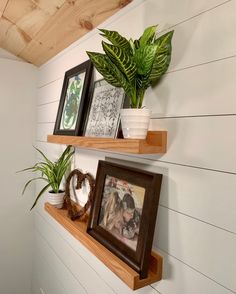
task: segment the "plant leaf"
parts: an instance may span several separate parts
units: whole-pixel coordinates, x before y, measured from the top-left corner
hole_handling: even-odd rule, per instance
[[[25,185],[23,189],[22,194],[23,195],[26,189],[30,183],[36,180],[37,180],[41,179],[47,181],[45,178],[41,177],[36,177],[38,178],[34,178],[28,181]]]
[[[155,60],[156,53],[158,46],[156,45],[146,45],[145,47],[141,47],[135,51],[135,61],[137,65],[137,73],[140,75],[149,75],[152,69],[154,60]]]
[[[40,197],[51,185],[50,183],[48,184],[41,190],[37,196],[37,197],[32,206],[30,210],[32,210],[34,208],[38,201]]]
[[[88,55],[91,60],[98,71],[99,72],[103,75],[104,79],[110,84],[116,87],[122,87],[125,91],[125,92],[129,91],[130,86],[127,80],[123,74],[120,71],[110,60],[106,55],[100,53],[92,52],[87,52]]]
[[[131,83],[132,83],[135,77],[136,71],[136,65],[131,55],[127,53],[119,47],[103,42],[102,41],[102,45],[105,52],[112,62],[112,63],[116,65],[119,70],[124,74],[127,80]]]
[[[72,149],[72,146],[70,145],[68,146],[67,147],[57,161],[58,164],[62,163],[65,159],[66,158],[70,159],[71,157],[74,153],[74,148],[71,152],[70,150]]]
[[[26,171],[33,170],[36,168],[36,165],[33,166],[28,168],[26,168],[15,172],[18,173]]]
[[[53,165],[53,162],[48,159],[41,150],[36,147],[34,147],[42,156],[49,165]]]
[[[124,50],[132,51],[131,48],[129,41],[124,37],[120,35],[117,31],[112,31],[103,29],[99,29],[102,33],[103,34],[99,34],[109,40],[112,44],[119,47]]]
[[[143,47],[149,44],[151,44],[154,38],[157,27],[157,25],[153,26],[151,26],[145,29],[143,35],[140,37],[139,42],[140,47]]]
[[[150,83],[154,82],[160,78],[167,70],[169,66],[171,59],[171,53],[172,49],[171,42],[173,34],[174,31],[170,31],[157,39],[155,43],[158,47],[156,53],[156,57],[154,61],[152,70],[150,76]]]

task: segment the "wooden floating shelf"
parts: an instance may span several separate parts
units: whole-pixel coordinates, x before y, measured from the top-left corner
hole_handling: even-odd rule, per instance
[[[79,220],[72,221],[67,215],[67,209],[58,209],[54,207],[48,203],[45,203],[45,210],[67,230],[77,239],[101,261],[114,273],[124,282],[132,289],[135,290],[151,284],[158,281],[162,279],[162,266],[163,260],[161,256],[154,252],[152,252],[149,270],[148,277],[140,280],[138,273],[131,268],[125,263],[107,249],[86,232],[87,226],[86,221],[77,221]]]
[[[166,152],[167,138],[167,131],[149,131],[146,140],[134,139],[122,139],[102,138],[75,136],[48,135],[47,142],[61,144],[71,145],[79,147],[84,147],[94,149],[100,149],[121,152],[137,154],[149,154],[164,153]]]

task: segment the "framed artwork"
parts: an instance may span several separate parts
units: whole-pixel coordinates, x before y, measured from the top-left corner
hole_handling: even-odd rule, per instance
[[[86,124],[85,129],[84,136],[93,137],[97,137],[116,138],[120,123],[120,110],[123,106],[125,97],[124,89],[112,86],[103,79],[95,82],[94,84],[93,93],[90,104],[90,110],[89,110]]]
[[[88,225],[87,232],[131,267],[140,274],[140,278],[144,278],[148,276],[149,261],[151,252],[160,192],[162,179],[162,175],[120,165],[104,161],[99,161],[96,179],[95,188]]]
[[[91,82],[93,74],[93,66],[90,60],[89,60],[69,70],[65,73],[62,91],[61,94],[54,130],[54,135],[82,135],[89,104],[89,99],[91,92]]]

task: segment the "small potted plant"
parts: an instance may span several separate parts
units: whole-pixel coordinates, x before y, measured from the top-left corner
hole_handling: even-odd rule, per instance
[[[74,153],[72,146],[68,146],[57,160],[54,162],[48,159],[41,150],[35,148],[42,156],[44,160],[37,162],[34,166],[26,168],[18,172],[31,171],[34,173],[40,173],[40,176],[30,179],[25,185],[22,192],[23,195],[30,183],[36,180],[42,180],[46,182],[46,184],[41,190],[38,194],[31,208],[31,210],[33,209],[39,199],[47,189],[51,188],[48,195],[48,202],[58,208],[62,208],[64,200],[64,191],[60,189],[61,183],[64,176],[68,170],[71,164],[71,158]]]
[[[121,110],[121,121],[124,138],[145,138],[149,123],[150,111],[142,107],[145,92],[147,88],[155,84],[163,75],[167,70],[171,60],[171,54],[172,48],[171,43],[173,30],[157,38],[156,31],[157,25],[145,29],[141,37],[137,40],[128,40],[115,31],[100,29],[102,36],[109,40],[111,44],[102,41],[102,46],[105,54],[94,52],[86,52],[96,68],[102,75],[107,82],[116,87],[122,87],[129,99],[131,109],[125,109]],[[127,126],[126,119],[131,122],[131,126]],[[137,121],[134,120],[134,116],[137,116]],[[148,122],[142,122],[147,118]],[[137,126],[139,129],[136,134]]]

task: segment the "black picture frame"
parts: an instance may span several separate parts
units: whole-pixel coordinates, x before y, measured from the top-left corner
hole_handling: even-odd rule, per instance
[[[88,222],[87,233],[94,237],[98,241],[126,263],[137,272],[139,273],[141,279],[147,277],[151,252],[159,199],[162,179],[162,175],[105,161],[99,161],[98,166],[94,194]]]
[[[91,87],[93,80],[93,65],[89,59],[81,64],[69,70],[65,73],[61,95],[57,115],[53,135],[68,135],[73,136],[82,135],[85,122],[87,114],[89,103],[89,98],[91,94]]]
[[[123,89],[115,87],[111,85],[103,79],[101,79],[94,82],[92,94],[90,100],[90,104],[87,117],[83,135],[87,137],[116,138],[120,132],[120,111],[123,107],[125,102],[125,93]]]

